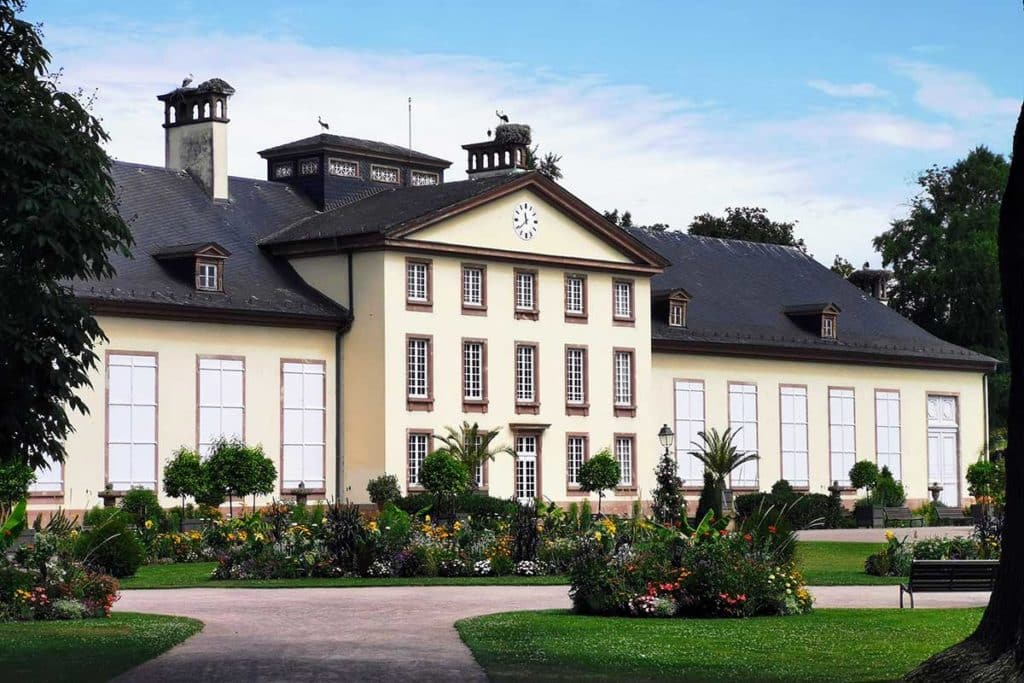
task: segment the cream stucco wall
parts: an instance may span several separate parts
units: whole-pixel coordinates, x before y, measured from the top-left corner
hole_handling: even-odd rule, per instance
[[[959,399],[960,497],[966,498],[965,470],[967,466],[977,460],[986,440],[983,374],[975,372],[894,368],[864,365],[785,361],[676,353],[654,353],[652,376],[653,409],[658,423],[674,424],[674,380],[679,379],[700,380],[705,383],[706,426],[721,431],[728,426],[728,385],[731,381],[757,384],[759,468],[759,489],[768,490],[781,476],[779,391],[782,384],[806,385],[808,394],[808,433],[810,492],[824,493],[835,475],[830,473],[828,395],[829,387],[853,388],[855,393],[856,439],[856,459],[876,461],[875,389],[896,390],[900,392],[902,472],[908,500],[929,499],[928,482],[926,397],[930,394],[956,394]],[[689,450],[688,444],[677,444],[677,449]]]
[[[173,321],[102,316],[97,319],[110,341],[95,350],[101,361],[91,374],[92,388],[81,393],[90,410],[90,415],[73,414],[74,431],[66,442],[67,458],[64,468],[64,494],[62,499],[32,498],[32,509],[51,509],[59,505],[70,510],[82,510],[101,503],[97,495],[105,485],[106,439],[106,356],[108,351],[157,353],[157,475],[159,483],[164,465],[179,446],[197,447],[197,355],[237,355],[245,358],[245,442],[262,445],[281,473],[281,359],[322,360],[327,366],[326,387],[327,413],[325,478],[332,493],[334,478],[334,335],[332,331]],[[160,491],[162,504],[170,506],[179,502],[165,497]]]

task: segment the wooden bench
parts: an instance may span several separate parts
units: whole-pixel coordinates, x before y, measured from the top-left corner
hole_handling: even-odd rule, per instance
[[[890,522],[907,522],[911,527],[916,522],[923,527],[925,519],[921,516],[916,516],[906,507],[883,507],[883,516],[887,527]]]
[[[922,592],[952,592],[993,591],[999,560],[913,560],[908,583],[900,585],[900,608],[904,608],[904,592],[910,596],[910,607],[914,608],[914,594]]]
[[[935,508],[938,519],[940,523],[948,523],[954,525],[958,525],[963,524],[972,525],[974,522],[973,518],[964,514],[960,508],[936,505]]]

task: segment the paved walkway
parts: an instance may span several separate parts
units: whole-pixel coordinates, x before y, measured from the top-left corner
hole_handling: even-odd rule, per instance
[[[452,624],[462,618],[504,611],[569,608],[566,586],[455,586],[451,587],[390,587],[356,588],[124,590],[116,610],[182,615],[203,620],[204,631],[163,655],[140,666],[116,680],[123,682],[290,681],[342,681],[383,683],[393,681],[486,681],[485,675],[461,641]],[[817,607],[898,607],[898,586],[836,586],[811,588]],[[987,604],[987,592],[919,595],[918,607],[967,607]]]
[[[885,531],[891,531],[901,538],[905,536],[912,540],[948,536],[967,536],[973,532],[973,527],[967,526],[954,527],[948,526],[944,527],[883,528],[833,529],[818,529],[802,530],[797,532],[798,540],[809,541],[870,542],[885,543]]]

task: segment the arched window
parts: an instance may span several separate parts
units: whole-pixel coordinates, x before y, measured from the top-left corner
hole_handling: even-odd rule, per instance
[[[191,112],[191,116],[192,120],[194,120],[198,119],[198,115],[199,111],[198,104],[193,104]]]
[[[218,99],[216,102],[216,118],[224,118],[224,100]]]
[[[511,161],[511,155],[510,151],[506,150],[504,153],[504,165],[506,166],[510,165]]]
[[[204,119],[210,117],[211,109],[211,105],[208,101],[203,104],[202,114]]]
[[[175,106],[171,106],[167,108],[168,123],[175,123],[176,121],[177,108]]]

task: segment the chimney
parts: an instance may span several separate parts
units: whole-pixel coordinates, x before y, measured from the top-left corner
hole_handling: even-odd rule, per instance
[[[888,296],[887,289],[889,280],[892,278],[892,272],[881,269],[874,269],[868,268],[869,264],[865,263],[863,268],[853,272],[848,278],[850,282],[882,303],[888,305]]]
[[[466,174],[471,178],[485,177],[527,170],[527,159],[531,138],[531,130],[529,125],[504,123],[497,126],[494,132],[494,139],[484,142],[462,145],[468,155]]]
[[[156,98],[165,104],[165,168],[177,170],[185,170],[196,179],[214,200],[228,200],[227,145],[227,101],[236,91],[226,82],[218,78],[213,78],[193,87],[184,86]]]

